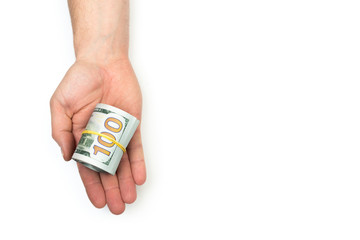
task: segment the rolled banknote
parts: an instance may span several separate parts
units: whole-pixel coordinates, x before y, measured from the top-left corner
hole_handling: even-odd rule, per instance
[[[124,152],[134,133],[139,124],[139,120],[135,118],[135,117],[124,111],[109,105],[99,103],[94,110],[85,129],[82,134],[81,138],[73,155],[72,159],[97,172],[106,172],[114,175],[117,169]]]

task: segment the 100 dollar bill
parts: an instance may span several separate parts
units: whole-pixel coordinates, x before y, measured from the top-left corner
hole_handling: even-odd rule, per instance
[[[102,172],[106,172],[114,175],[117,169],[124,152],[122,147],[126,148],[139,124],[139,120],[133,116],[124,111],[106,104],[100,104],[102,103],[96,105],[96,107],[93,112],[85,129],[86,131],[83,133],[78,145],[72,157],[76,161],[95,171]],[[115,142],[115,141],[120,144],[120,148]]]

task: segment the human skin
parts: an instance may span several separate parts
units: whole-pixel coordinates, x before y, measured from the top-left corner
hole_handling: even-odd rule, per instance
[[[105,103],[119,108],[131,114],[141,121],[142,101],[141,91],[136,77],[128,57],[128,38],[129,0],[68,0],[69,8],[72,22],[76,60],[67,72],[51,98],[50,103],[52,122],[52,136],[60,147],[65,160],[69,161],[81,137],[81,133],[85,128],[93,110],[97,103]],[[81,164],[77,164],[79,172],[89,198],[93,205],[98,208],[102,208],[107,204],[112,214],[121,214],[125,209],[125,205],[134,202],[136,198],[136,186],[144,183],[146,179],[146,174],[140,127],[139,126],[130,142],[117,170],[115,176],[105,173],[98,173],[85,167]]]

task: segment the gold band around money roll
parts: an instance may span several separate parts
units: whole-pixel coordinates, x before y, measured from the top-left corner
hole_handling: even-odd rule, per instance
[[[92,134],[100,136],[105,138],[110,141],[114,143],[124,152],[126,152],[126,148],[115,140],[116,139],[111,138],[108,136],[104,134],[99,133],[89,130],[85,130],[81,133],[84,134]]]

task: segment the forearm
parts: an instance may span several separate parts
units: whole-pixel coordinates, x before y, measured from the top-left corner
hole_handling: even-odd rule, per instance
[[[77,60],[84,60],[94,62],[99,62],[105,64],[122,59],[126,59],[128,57],[129,15],[129,0],[68,0],[69,7],[72,23],[74,38],[74,47]]]

